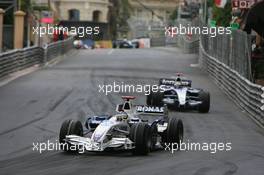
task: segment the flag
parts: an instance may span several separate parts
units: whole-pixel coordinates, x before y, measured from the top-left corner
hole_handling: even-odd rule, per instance
[[[215,5],[220,8],[224,8],[227,2],[227,0],[215,0]]]

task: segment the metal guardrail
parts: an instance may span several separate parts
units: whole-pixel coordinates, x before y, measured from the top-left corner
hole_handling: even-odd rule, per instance
[[[55,42],[48,45],[47,45],[45,53],[45,61],[49,61],[60,55],[63,55],[64,54],[72,48],[73,48],[73,38],[68,38],[68,39],[61,41]]]
[[[223,89],[226,94],[237,104],[243,109],[249,113],[252,117],[263,125],[264,125],[264,87],[253,83],[244,77],[238,72],[228,66],[216,58],[208,54],[203,46],[202,42],[200,40],[199,55],[199,64],[201,68],[207,71],[221,89]]]
[[[188,34],[184,35],[182,35],[178,34],[176,37],[177,42],[176,43],[177,46],[182,49],[184,53],[189,53],[187,54],[196,53],[198,54],[199,50],[199,34],[193,34],[188,36]],[[199,19],[198,19],[191,21],[181,20],[175,21],[177,22],[173,25],[178,27],[181,25],[185,27],[193,26],[197,26],[201,25],[201,21],[200,23]]]
[[[181,35],[177,37],[177,46],[182,49],[184,53],[188,53],[189,54],[194,53],[198,53],[199,51],[199,39],[191,40],[189,40],[185,37],[187,36],[183,36]]]
[[[237,104],[244,110],[248,112],[253,119],[257,121],[264,126],[264,87],[253,83],[250,81],[251,77],[251,63],[250,59],[251,45],[251,41],[250,37],[245,33],[241,31],[233,31],[231,35],[217,35],[216,37],[212,37],[205,35],[200,35],[200,37],[187,38],[186,36],[177,36],[177,43],[178,47],[182,48],[185,53],[199,53],[199,64],[201,68],[209,73],[219,87]],[[198,22],[198,26],[203,25]]]
[[[43,56],[43,49],[39,47],[29,47],[31,48],[27,48],[16,50],[14,50],[0,54],[0,78],[4,77],[13,73],[17,71],[19,71],[37,64],[39,64],[42,62]]]
[[[35,65],[41,65],[46,62],[51,60],[60,55],[64,54],[72,48],[73,48],[73,38],[68,38],[68,39],[61,41],[49,44],[44,48],[35,46],[21,49],[14,50],[6,52],[0,54],[0,79],[6,77],[11,74],[18,71],[31,67]]]
[[[151,47],[165,46],[166,44],[166,40],[165,39],[167,38],[163,37],[159,37],[155,38],[150,38],[150,43]]]

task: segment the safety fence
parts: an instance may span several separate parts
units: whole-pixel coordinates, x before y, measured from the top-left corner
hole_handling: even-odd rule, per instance
[[[217,35],[213,37],[209,35],[190,36],[178,36],[177,41],[178,47],[182,48],[185,53],[199,53],[199,64],[201,68],[209,73],[216,83],[228,96],[232,100],[244,110],[250,114],[253,119],[263,125],[264,125],[264,87],[253,83],[252,81],[251,64],[251,36],[240,30],[234,30],[231,35]],[[204,26],[203,24],[199,22],[187,24],[183,22],[183,25],[199,26],[200,27]]]
[[[43,58],[43,49],[39,47],[29,47],[31,48],[26,48],[3,53],[4,54],[0,54],[0,78],[4,77],[8,75],[17,71],[19,71],[37,64],[41,63]]]
[[[239,30],[234,30],[231,35],[217,35],[214,37],[212,37],[208,35],[200,35],[201,43],[206,53],[220,61],[228,66],[232,69],[236,71],[242,76],[250,80],[252,79],[251,76],[251,37],[244,32]]]
[[[68,39],[61,41],[56,42],[49,44],[45,47],[44,48],[35,46],[21,49],[14,50],[6,52],[0,54],[0,79],[6,77],[11,74],[18,71],[31,67],[35,65],[42,65],[48,61],[50,61],[60,55],[64,54],[72,48],[73,48],[72,41],[73,43],[73,38],[68,38]]]
[[[264,126],[264,87],[253,83],[247,78],[248,67],[248,51],[246,39],[247,37],[243,40],[236,40],[236,37],[242,38],[241,35],[245,35],[237,32],[235,32],[228,40],[228,36],[224,36],[221,38],[217,38],[213,39],[207,36],[201,36],[199,51],[199,64],[201,68],[208,72],[217,84],[232,100],[246,111],[256,120]],[[236,42],[240,42],[240,46],[236,47],[233,43]],[[244,64],[242,63],[244,60]]]
[[[44,53],[46,53],[45,56],[47,58],[44,58],[45,61],[49,61],[60,55],[63,55],[64,54],[72,48],[73,48],[73,38],[68,38],[68,39],[52,43],[47,45],[47,47],[44,47]]]
[[[186,53],[198,53],[199,51],[199,39],[195,38],[196,39],[187,38],[189,37],[181,35],[177,37],[177,46],[182,49],[183,52]]]
[[[175,36],[176,45],[180,48],[181,48],[184,53],[197,53],[198,55],[199,49],[199,34],[190,34],[186,33],[185,35],[179,34]],[[180,28],[180,24],[181,25],[185,27],[192,26],[196,27],[201,25],[201,21],[198,19],[196,19],[192,21],[180,20],[176,21],[174,24],[174,26]]]
[[[166,44],[166,38],[164,37],[157,37],[153,38],[150,38],[150,46],[153,47],[165,46]]]

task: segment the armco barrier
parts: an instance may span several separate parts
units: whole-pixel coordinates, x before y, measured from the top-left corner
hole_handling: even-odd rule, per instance
[[[196,53],[198,54],[199,50],[199,34],[191,33],[193,34],[187,34],[189,33],[182,34],[179,33],[173,37],[176,37],[176,45],[180,48],[181,48],[184,53],[189,53],[187,54]],[[197,27],[201,25],[203,23],[198,19],[196,19],[190,22],[183,19],[176,21],[176,23],[174,25],[176,28],[177,26],[179,31],[180,25],[184,27],[191,27],[189,26]]]
[[[164,37],[158,37],[156,38],[150,38],[150,46],[152,47],[156,47],[165,46],[166,44],[166,38]]]
[[[60,55],[64,54],[72,48],[73,48],[72,41],[73,43],[73,38],[68,38],[68,39],[61,41],[52,43],[48,45],[44,48],[35,46],[21,49],[14,50],[6,52],[0,54],[0,79],[1,79],[15,72],[31,67],[35,65],[41,65],[46,62],[51,60]]]
[[[193,39],[189,40],[185,37],[187,36],[179,35],[177,38],[177,46],[182,49],[184,53],[188,53],[189,54],[194,53],[198,53],[199,51],[199,39]]]
[[[19,71],[37,64],[40,64],[43,60],[43,49],[39,47],[30,47],[28,48],[27,48],[16,50],[11,51],[0,54],[0,78],[2,78],[8,75],[17,71]]]
[[[44,56],[44,62],[47,61],[49,61],[60,55],[62,55],[69,51],[69,50],[73,48],[73,37],[72,37],[70,38],[69,38],[65,40],[60,41],[49,44],[48,44],[46,48],[44,48],[45,56],[44,54],[45,58]]]
[[[214,80],[221,89],[223,89],[226,94],[237,104],[243,109],[249,113],[253,118],[263,125],[264,125],[264,87],[258,85],[251,82],[247,79],[243,77],[236,71],[232,69],[228,66],[215,58],[207,54],[200,40],[199,55],[199,63],[200,67],[209,73],[209,74]]]

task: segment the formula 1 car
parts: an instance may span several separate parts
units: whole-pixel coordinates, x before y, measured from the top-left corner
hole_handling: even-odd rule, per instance
[[[77,151],[84,148],[87,151],[101,152],[110,149],[120,149],[131,150],[134,154],[146,155],[151,151],[161,147],[165,147],[166,143],[180,143],[183,139],[183,122],[174,118],[168,118],[168,111],[165,107],[161,107],[138,105],[134,106],[130,101],[136,97],[128,96],[123,96],[124,102],[116,107],[117,115],[107,116],[109,115],[89,117],[83,126],[80,121],[68,120],[64,121],[61,127],[59,138],[61,149],[68,152]],[[78,150],[72,148],[78,148]]]
[[[130,40],[125,39],[123,40],[116,40],[112,42],[113,44],[113,48],[129,48],[127,49],[135,48],[139,48],[140,46],[139,40],[138,39]]]
[[[205,113],[209,112],[210,106],[210,96],[209,92],[207,92],[201,89],[191,88],[192,80],[182,79],[181,74],[178,74],[177,77],[168,79],[164,78],[160,79],[159,84],[159,90],[156,92],[151,92],[148,96],[147,94],[146,101],[147,105],[162,106],[166,104],[167,105],[169,109],[180,110],[197,110],[201,113]]]

